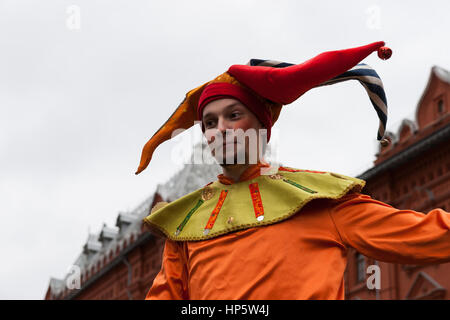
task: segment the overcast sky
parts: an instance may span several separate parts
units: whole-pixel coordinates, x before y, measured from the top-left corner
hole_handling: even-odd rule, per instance
[[[79,253],[90,231],[98,232],[104,222],[113,227],[118,212],[134,209],[155,190],[156,186],[171,177],[181,165],[172,161],[172,151],[180,145],[179,139],[167,142],[158,148],[149,167],[141,175],[135,176],[143,145],[173,112],[187,91],[217,76],[233,64],[245,64],[251,57],[300,63],[324,51],[348,48],[382,40],[394,51],[391,59],[383,62],[374,53],[364,61],[376,70],[384,81],[389,107],[388,129],[395,132],[403,118],[413,119],[416,106],[427,82],[433,64],[450,70],[449,1],[315,1],[213,1],[157,1],[100,1],[0,0],[0,183],[1,233],[0,299],[43,299],[50,277],[62,278]],[[294,103],[283,108],[279,119],[273,128],[273,140],[279,162],[292,167],[331,171],[356,176],[370,167],[375,157],[378,119],[362,86],[356,82],[349,82],[311,90]],[[191,132],[202,133],[196,126]]]

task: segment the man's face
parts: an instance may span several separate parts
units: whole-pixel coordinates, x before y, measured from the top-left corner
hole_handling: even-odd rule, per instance
[[[259,150],[265,150],[258,144],[265,139],[265,136],[260,137],[261,129],[265,129],[256,116],[239,101],[232,98],[225,98],[212,101],[206,105],[203,111],[202,121],[205,129],[205,135],[211,150],[212,155],[217,159],[220,165],[237,164],[247,163],[246,164],[256,163],[260,158]]]

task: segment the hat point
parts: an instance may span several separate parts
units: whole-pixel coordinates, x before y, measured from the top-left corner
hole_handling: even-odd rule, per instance
[[[379,41],[358,47],[324,52],[300,64],[293,65],[283,68],[275,68],[267,66],[232,65],[227,71],[239,81],[250,88],[258,94],[271,101],[285,105],[292,103],[309,90],[347,71],[356,65],[373,52],[384,46],[384,41]]]

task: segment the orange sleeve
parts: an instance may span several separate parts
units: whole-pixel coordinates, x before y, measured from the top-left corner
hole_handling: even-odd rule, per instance
[[[166,240],[164,250],[161,269],[155,278],[151,287],[146,296],[145,300],[184,300],[188,299],[187,280],[187,270],[183,253],[182,244],[176,242],[171,240]]]
[[[399,210],[389,205],[371,198],[370,196],[354,193],[346,196],[332,206],[330,210],[330,214],[343,243],[348,246],[352,247],[362,254],[380,261],[405,264],[423,264],[442,263],[450,261],[450,213],[446,212],[441,209],[433,209],[426,214],[410,210]]]

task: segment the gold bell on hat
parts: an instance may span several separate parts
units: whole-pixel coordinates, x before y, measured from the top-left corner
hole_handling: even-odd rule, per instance
[[[390,144],[390,143],[389,139],[383,138],[380,142],[381,146],[386,147]]]

